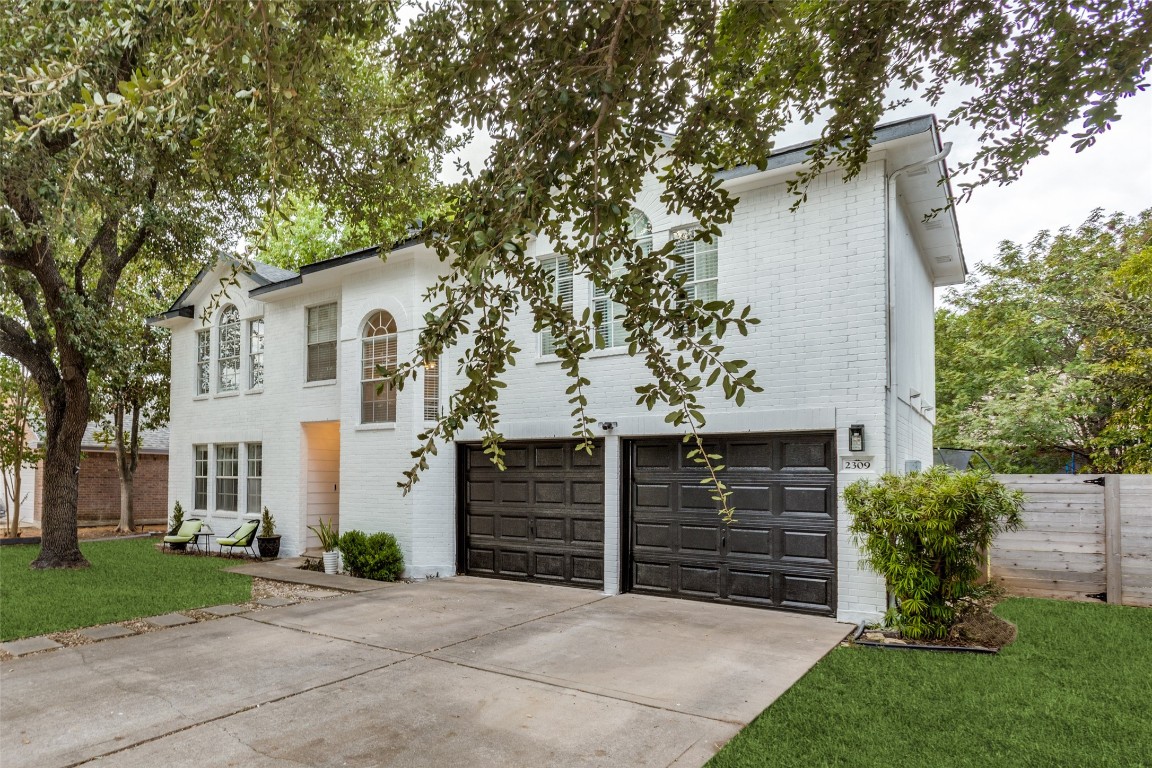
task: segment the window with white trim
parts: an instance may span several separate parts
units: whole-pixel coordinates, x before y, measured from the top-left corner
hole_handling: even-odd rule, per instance
[[[216,488],[215,509],[222,511],[237,511],[238,505],[239,450],[237,444],[216,446]]]
[[[554,299],[558,300],[565,309],[571,311],[573,299],[573,275],[570,261],[564,257],[552,257],[541,260],[541,266],[552,286],[552,294]],[[541,354],[555,354],[557,343],[550,328],[541,332]]]
[[[239,388],[241,349],[241,333],[239,313],[235,306],[229,305],[221,309],[218,333],[218,375],[217,392],[235,391]]]
[[[309,308],[307,312],[307,366],[306,381],[310,382],[335,380],[337,372],[337,303],[331,303]]]
[[[388,423],[396,421],[396,390],[380,372],[379,368],[391,369],[397,366],[397,332],[395,320],[388,312],[380,310],[374,313],[365,324],[362,339],[362,410],[361,423]]]
[[[262,388],[264,381],[264,321],[261,317],[249,321],[249,388],[253,389]]]
[[[209,328],[196,332],[196,358],[197,362],[196,379],[196,395],[204,395],[209,394],[211,370],[211,332]]]
[[[440,416],[440,370],[439,359],[425,362],[424,377],[424,420],[437,420]]]
[[[194,445],[194,475],[193,510],[207,511],[208,505],[209,450],[207,445]]]
[[[605,289],[593,282],[592,291],[592,310],[601,317],[597,329],[596,347],[601,348],[623,347],[627,344],[626,332],[623,326],[625,311],[624,305],[612,300]],[[630,216],[630,235],[645,256],[650,253],[653,243],[651,220],[641,211],[635,209]],[[618,260],[612,267],[612,276],[616,277],[623,273],[625,266],[622,260]]]
[[[688,299],[697,299],[707,302],[717,299],[718,269],[718,239],[713,237],[711,244],[692,239],[696,231],[693,227],[675,231],[672,236],[675,241],[674,253],[682,257],[683,263],[677,266],[676,273],[686,275],[685,289]]]
[[[262,443],[246,443],[246,462],[247,466],[246,481],[246,512],[250,515],[260,514],[262,503]]]

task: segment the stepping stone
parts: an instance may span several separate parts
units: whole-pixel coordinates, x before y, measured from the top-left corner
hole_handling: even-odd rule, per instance
[[[306,593],[306,597],[313,599],[320,599],[338,596],[346,593],[334,590],[314,590]]]
[[[290,599],[277,597],[275,597],[256,600],[256,604],[266,607],[281,607],[295,604],[298,601]]]
[[[41,651],[54,649],[62,647],[59,643],[45,636],[33,637],[0,644],[0,649],[14,656],[21,656]]]
[[[220,617],[225,617],[248,612],[250,609],[246,607],[237,605],[226,604],[200,609],[205,613]]]
[[[148,624],[158,627],[174,627],[188,624],[195,623],[195,620],[178,613],[171,613],[163,615],[142,619]]]
[[[104,626],[94,627],[80,630],[78,634],[93,640],[103,640],[134,635],[136,633],[125,627],[118,625],[108,625]]]

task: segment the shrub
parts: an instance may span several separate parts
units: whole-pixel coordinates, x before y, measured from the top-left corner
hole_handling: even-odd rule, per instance
[[[404,567],[403,554],[394,536],[384,532],[369,534],[356,530],[350,530],[339,537],[339,548],[343,555],[344,565],[351,575],[358,577],[384,581],[394,581],[400,576]]]
[[[971,595],[978,588],[983,554],[999,532],[1019,529],[1023,493],[1008,489],[984,471],[955,472],[939,465],[927,471],[899,476],[886,474],[874,483],[862,479],[845,489],[845,502],[853,518],[850,531],[865,555],[864,564],[884,576],[896,604],[885,616],[885,625],[898,627],[902,635],[910,639],[943,638],[956,617],[955,600]]]
[[[172,517],[172,522],[170,527],[169,534],[175,534],[182,524],[184,520],[184,511],[181,504],[178,500],[174,505]]]

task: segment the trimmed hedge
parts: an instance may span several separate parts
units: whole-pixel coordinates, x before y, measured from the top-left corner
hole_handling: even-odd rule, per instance
[[[385,532],[370,534],[357,530],[350,530],[341,535],[339,539],[339,549],[342,553],[345,568],[352,576],[383,581],[394,581],[402,574],[404,566],[403,554],[394,536]]]

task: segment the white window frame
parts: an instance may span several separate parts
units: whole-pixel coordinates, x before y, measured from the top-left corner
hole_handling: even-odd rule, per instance
[[[223,393],[237,392],[240,388],[240,382],[242,375],[243,345],[243,324],[241,320],[239,309],[234,305],[230,304],[221,308],[218,318],[217,331],[217,355],[216,372],[217,382],[216,393]],[[224,356],[224,335],[226,330],[235,335],[235,354]],[[234,361],[234,372],[230,386],[226,385],[224,371],[225,361]],[[234,321],[225,321],[225,317],[229,312],[234,313],[235,317]]]
[[[304,364],[305,382],[311,384],[335,382],[338,378],[339,362],[339,330],[340,312],[339,303],[335,301],[330,301],[305,308],[305,347]],[[312,378],[311,374],[310,355],[312,348],[322,344],[331,344],[333,349],[333,360],[332,375],[327,378]],[[312,324],[311,320],[313,311],[321,310],[326,307],[332,307],[334,315],[334,324],[331,340],[311,342]]]
[[[196,397],[210,395],[212,376],[212,328],[205,328],[197,331],[195,335],[196,375],[194,390]],[[208,343],[203,344],[204,340]]]
[[[573,307],[574,291],[574,276],[570,260],[565,256],[551,255],[540,259],[541,269],[550,275],[550,279],[552,283],[552,295],[554,299],[561,299],[563,305],[571,311]],[[556,341],[550,328],[545,328],[540,332],[539,351],[542,356],[555,354]]]
[[[711,244],[692,239],[699,228],[693,225],[672,230],[671,237],[675,242],[674,252],[684,257],[684,264],[677,267],[677,272],[687,276],[684,286],[687,297],[690,301],[698,298],[705,302],[716,300],[719,295],[719,237],[713,237]],[[713,274],[708,277],[704,257],[713,256]]]
[[[245,497],[245,515],[250,516],[260,516],[263,502],[262,486],[263,476],[263,455],[261,442],[250,442],[245,444],[245,481],[244,485]],[[254,499],[253,488],[255,488],[255,504]]]
[[[209,444],[194,444],[193,449],[193,480],[192,507],[193,511],[207,513],[211,500],[210,492],[211,466],[211,456]],[[198,487],[201,480],[203,481],[203,490],[204,503],[202,507],[198,505],[199,488]],[[203,461],[204,475],[199,474],[201,461]],[[203,456],[202,460],[201,451]]]
[[[214,507],[215,511],[235,513],[239,511],[240,497],[240,474],[241,464],[240,447],[238,443],[215,444],[215,490]],[[235,500],[231,508],[221,506],[221,497],[228,495],[222,491],[221,483],[229,481],[234,482],[234,489],[231,494]],[[225,474],[221,471],[223,462],[230,460],[223,458],[222,452],[229,449],[233,450],[233,456],[230,461],[234,464],[234,474]]]
[[[249,390],[263,390],[264,378],[265,324],[263,317],[257,317],[248,320],[248,349],[247,353],[248,361],[248,378]],[[256,334],[259,327],[259,335]]]
[[[395,423],[397,414],[397,393],[395,388],[378,373],[377,366],[395,367],[398,359],[398,328],[394,316],[385,310],[376,310],[366,320],[360,334],[361,348],[361,358],[360,423],[364,425]],[[382,408],[384,413],[376,412]],[[370,391],[373,397],[368,397]]]
[[[602,320],[596,329],[597,337],[595,342],[597,349],[610,349],[624,347],[628,344],[627,334],[620,321],[626,312],[625,307],[611,298],[605,289],[593,282],[591,288],[591,296],[590,303],[593,313],[599,312]],[[653,246],[653,234],[651,220],[642,210],[634,209],[630,217],[630,235],[645,254],[649,254]],[[612,266],[611,275],[614,279],[625,272],[624,261],[620,258]]]
[[[426,362],[423,373],[424,380],[423,385],[424,394],[423,407],[423,416],[426,421],[437,421],[440,417],[441,375],[440,357],[434,361]]]

